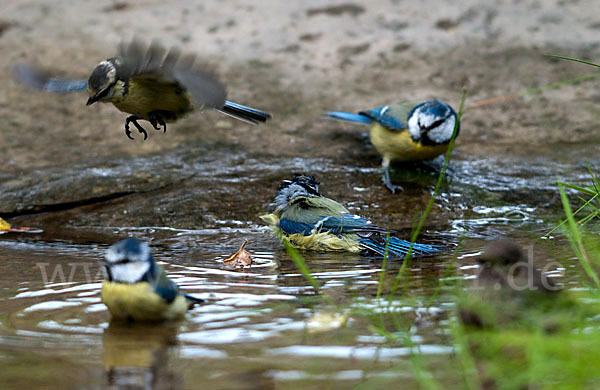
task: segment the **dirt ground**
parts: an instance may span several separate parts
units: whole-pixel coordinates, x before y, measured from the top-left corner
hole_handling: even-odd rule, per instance
[[[379,160],[364,138],[366,129],[319,119],[322,112],[333,109],[355,111],[389,103],[437,98],[445,100],[458,108],[462,89],[467,88],[468,99],[456,152],[462,156],[521,155],[554,151],[564,143],[588,143],[596,141],[600,114],[598,78],[513,99],[472,107],[477,102],[591,74],[596,68],[546,57],[544,53],[555,53],[600,62],[599,26],[596,1],[506,1],[491,5],[478,1],[430,1],[375,0],[360,2],[338,1],[279,1],[209,0],[200,2],[180,1],[78,1],[4,0],[0,17],[0,70],[0,116],[4,119],[0,136],[0,181],[17,180],[40,168],[74,166],[96,160],[134,155],[165,154],[187,145],[213,145],[224,150],[231,148],[256,156],[324,157],[344,161],[367,159],[367,165],[378,166]],[[32,62],[63,76],[86,79],[97,62],[113,55],[117,44],[135,37],[159,39],[165,46],[176,45],[199,55],[228,86],[228,99],[272,112],[275,118],[266,125],[254,127],[226,118],[216,112],[195,113],[170,126],[168,133],[151,132],[149,140],[128,140],[123,133],[125,115],[110,105],[85,106],[85,93],[54,95],[26,89],[14,80],[10,69],[19,62]]]

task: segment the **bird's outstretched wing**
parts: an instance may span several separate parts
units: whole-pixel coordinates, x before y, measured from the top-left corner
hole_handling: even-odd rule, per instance
[[[122,43],[119,47],[118,52],[119,58],[122,62],[119,67],[118,79],[137,79],[142,82],[146,81],[151,82],[154,88],[160,90],[161,87],[169,90],[177,85],[189,93],[195,105],[204,107],[221,109],[225,105],[226,91],[225,86],[213,75],[194,64],[196,56],[190,55],[182,55],[178,48],[166,49],[156,42],[152,42],[149,46],[136,39],[127,44]]]
[[[39,89],[51,92],[73,92],[85,90],[87,87],[87,80],[78,80],[60,79],[52,77],[46,73],[29,64],[19,64],[14,67],[14,72],[16,79],[25,85],[31,88]]]

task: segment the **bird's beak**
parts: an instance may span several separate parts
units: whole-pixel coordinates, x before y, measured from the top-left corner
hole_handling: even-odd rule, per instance
[[[98,101],[98,99],[97,95],[90,97],[87,101],[86,106],[88,106]]]

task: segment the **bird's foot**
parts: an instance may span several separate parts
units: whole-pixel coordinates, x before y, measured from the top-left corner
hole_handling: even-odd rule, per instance
[[[394,185],[390,183],[384,183],[387,189],[393,194],[399,193],[404,191],[403,187],[398,185]]]
[[[136,121],[141,118],[132,115],[126,118],[125,127],[125,132],[126,136],[132,140],[135,139],[130,135],[132,134],[130,130],[129,125],[131,123],[135,124],[134,125],[140,133],[144,135],[144,140],[148,139],[147,138],[147,133],[145,129]]]
[[[156,111],[152,111],[149,115],[149,121],[156,130],[160,130],[162,128],[159,126],[162,126],[164,132],[166,133],[167,128],[166,123],[163,118],[163,117],[160,112]]]
[[[403,187],[398,185],[394,185],[391,180],[389,172],[389,167],[385,167],[384,170],[382,179],[383,179],[384,184],[388,190],[390,190],[392,194],[395,194],[404,191]]]

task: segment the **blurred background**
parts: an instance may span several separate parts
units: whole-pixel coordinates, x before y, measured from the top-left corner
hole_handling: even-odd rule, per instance
[[[564,266],[552,269],[562,284],[574,288],[586,286],[563,239],[538,241],[564,217],[555,179],[577,184],[589,183],[588,164],[597,171],[600,112],[597,68],[544,56],[551,52],[598,63],[600,56],[598,5],[595,0],[503,1],[379,0],[361,1],[279,1],[273,0],[135,1],[3,0],[0,18],[0,216],[13,224],[44,229],[44,233],[0,235],[0,382],[12,387],[103,388],[196,388],[202,384],[216,388],[332,388],[362,385],[370,389],[403,381],[407,387],[421,388],[425,381],[410,348],[418,345],[436,379],[447,387],[461,386],[447,321],[455,297],[451,291],[438,294],[438,281],[445,276],[468,279],[478,267],[474,259],[485,242],[500,235],[514,237],[521,245],[534,245],[531,253],[541,265],[557,260]],[[393,179],[406,190],[393,196],[380,184],[380,157],[370,144],[366,128],[321,119],[322,113],[332,110],[356,111],[398,102],[442,99],[458,109],[463,88],[468,92],[461,126],[446,179],[419,241],[446,245],[448,252],[413,263],[402,298],[393,304],[402,326],[386,317],[381,327],[393,322],[395,331],[378,331],[365,315],[351,315],[345,329],[308,332],[307,325],[318,311],[330,308],[329,303],[310,301],[314,292],[257,216],[268,211],[280,181],[299,171],[317,176],[323,193],[380,225],[395,229],[406,239],[432,194],[440,164],[396,169]],[[149,140],[127,140],[122,127],[126,116],[110,105],[85,106],[86,93],[50,94],[28,89],[15,81],[11,70],[17,63],[32,63],[59,77],[86,79],[98,61],[114,56],[118,44],[136,37],[193,53],[227,85],[229,99],[273,113],[273,119],[263,126],[251,126],[212,112],[196,112],[169,126],[167,134],[149,129]],[[109,325],[109,314],[100,302],[100,275],[97,263],[110,243],[131,235],[150,242],[155,256],[183,289],[207,299],[210,304],[195,308],[181,324],[138,329]],[[376,312],[381,260],[350,254],[303,253],[310,270],[347,312]],[[256,261],[249,270],[224,270],[222,260],[234,253],[245,238]],[[389,292],[400,264],[394,264],[382,280],[383,294]],[[50,280],[42,280],[40,269],[47,270]]]

